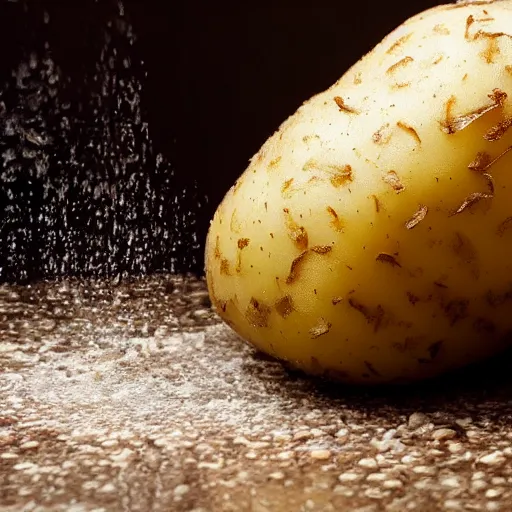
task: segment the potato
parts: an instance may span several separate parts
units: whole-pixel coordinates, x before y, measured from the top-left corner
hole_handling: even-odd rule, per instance
[[[206,246],[206,275],[212,301],[221,317],[245,340],[267,353],[309,373],[352,383],[405,382],[434,376],[492,355],[511,344],[512,312],[512,128],[512,0],[457,3],[429,9],[403,23],[341,77],[332,87],[308,100],[266,142],[222,201],[211,223]]]

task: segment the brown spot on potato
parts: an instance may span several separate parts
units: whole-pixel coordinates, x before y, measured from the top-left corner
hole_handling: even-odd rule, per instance
[[[376,261],[389,264],[392,266],[401,267],[400,263],[398,262],[394,256],[386,253],[381,253],[376,257]]]
[[[467,19],[466,20],[466,25],[465,32],[464,36],[466,40],[470,40],[469,32],[470,28],[473,24],[475,20],[473,15],[469,15]]]
[[[347,105],[342,97],[338,96],[334,96],[334,100],[340,111],[341,112],[343,112],[351,114],[359,114],[360,112],[356,109],[352,107]]]
[[[441,122],[441,127],[443,131],[450,134],[456,131],[454,127],[452,127],[453,117],[454,119],[453,112],[453,108],[456,102],[456,97],[452,95],[445,104],[445,120]]]
[[[398,193],[399,193],[405,190],[405,188],[400,179],[396,171],[392,170],[386,173],[383,177],[383,181],[389,185]]]
[[[283,196],[287,195],[286,193],[291,186],[294,180],[294,178],[289,178],[291,179],[286,180],[282,186],[281,188],[281,192]]]
[[[381,205],[380,207],[380,202],[377,196],[375,195],[370,196],[373,198],[374,202],[375,209],[376,213],[379,213],[380,211]]]
[[[507,148],[499,155],[492,160],[490,155],[484,152],[477,153],[475,160],[468,165],[469,169],[481,172],[486,171],[499,160],[512,150],[512,146]]]
[[[500,223],[497,229],[497,233],[500,237],[504,235],[506,232],[512,228],[512,217],[507,217],[504,221]]]
[[[362,82],[362,76],[361,72],[358,72],[354,77],[354,85],[360,85]]]
[[[391,139],[392,135],[390,128],[390,124],[387,123],[382,126],[372,135],[372,139],[375,144],[381,145],[385,145],[389,143]]]
[[[444,58],[444,55],[438,55],[437,58],[436,56],[432,62],[432,65],[436,65],[440,63]]]
[[[311,251],[321,255],[323,255],[327,254],[332,251],[332,246],[328,246],[324,245],[325,246],[317,246],[311,247]]]
[[[293,219],[287,207],[282,210],[284,211],[286,218],[286,224],[289,238],[291,239],[300,250],[305,250],[308,246],[308,236],[307,232],[304,227],[297,224]]]
[[[448,289],[448,286],[445,284],[439,281],[435,281],[434,284],[436,287],[444,289]]]
[[[380,304],[373,310],[368,307],[357,301],[352,297],[347,301],[351,307],[359,312],[364,316],[368,323],[374,325],[374,332],[377,332],[380,328],[382,326],[385,314],[384,310]]]
[[[475,22],[482,23],[494,21],[494,18],[488,16],[483,18],[475,19],[473,15],[469,15],[466,21],[465,35],[465,39],[469,41],[474,41],[482,37],[487,37],[491,36],[495,37],[499,37],[503,35],[508,35],[504,33],[494,33],[496,34],[486,32],[479,29],[473,36],[470,36],[470,29]],[[484,10],[484,14],[488,14],[485,12]]]
[[[503,293],[498,293],[494,291],[490,290],[487,292],[486,297],[487,303],[493,308],[499,307],[512,300],[512,289]]]
[[[238,178],[235,182],[233,186],[233,194],[236,194],[241,186],[243,182],[244,181],[240,178]]]
[[[338,232],[342,232],[344,227],[344,226],[342,221],[334,209],[330,206],[327,206],[327,211],[332,218],[330,224],[333,229]]]
[[[229,262],[226,258],[222,258],[220,264],[220,271],[221,275],[227,275],[227,276],[231,275]]]
[[[494,196],[495,190],[494,180],[493,176],[487,173],[485,173],[482,175],[487,181],[487,183],[490,195]]]
[[[477,192],[469,195],[455,211],[450,214],[450,216],[454,216],[460,214],[465,210],[472,207],[474,205],[485,199],[492,199],[494,195],[490,194]]]
[[[257,328],[264,328],[268,327],[268,323],[269,317],[271,313],[271,308],[266,305],[253,297],[252,297],[248,306],[245,313],[245,316],[250,325]]]
[[[493,21],[493,18],[483,18],[476,21],[473,16],[469,16],[466,23],[466,30],[465,35],[466,39],[473,41],[484,39],[487,41],[487,48],[480,54],[488,64],[493,63],[495,58],[500,52],[497,40],[502,37],[511,38],[512,40],[512,34],[501,32],[487,32],[481,29],[477,30],[471,38],[468,31],[475,21],[482,22]]]
[[[278,166],[278,165],[282,159],[282,158],[280,155],[269,162],[269,169],[273,169]]]
[[[413,305],[420,301],[419,297],[415,295],[411,292],[407,292],[408,301]]]
[[[335,306],[342,302],[343,300],[343,298],[338,296],[339,297],[333,297],[331,303]]]
[[[394,89],[400,89],[408,87],[411,85],[411,82],[402,82],[398,83],[395,83],[390,86]]]
[[[392,344],[392,348],[399,352],[404,353],[414,351],[423,340],[423,337],[407,337],[401,342],[396,342]]]
[[[331,184],[336,187],[341,186],[353,181],[353,174],[352,167],[347,164],[343,165],[321,164],[314,159],[310,159],[305,164],[302,171],[318,171],[330,175]],[[311,179],[318,179],[318,177],[314,177]]]
[[[291,284],[296,281],[299,276],[300,267],[303,262],[309,251],[305,250],[299,256],[295,258],[292,262],[289,274],[286,280],[286,284]]]
[[[494,142],[500,140],[507,131],[512,125],[512,117],[508,117],[497,124],[487,131],[483,138],[490,142]]]
[[[423,205],[420,205],[417,211],[406,223],[405,226],[408,230],[415,228],[418,224],[424,220],[428,212],[428,207]]]
[[[512,65],[505,65],[505,71],[512,76]]]
[[[481,172],[486,170],[490,167],[492,160],[491,156],[485,152],[478,152],[475,158],[468,166],[469,169],[472,170]]]
[[[315,253],[321,255],[327,254],[332,251],[332,246],[315,246],[308,250],[303,251],[297,258],[295,258],[292,262],[289,274],[286,280],[286,284],[291,284],[297,280],[299,276],[300,267],[307,255],[311,253]]]
[[[328,334],[332,326],[331,322],[327,322],[324,318],[320,318],[315,326],[310,329],[309,330],[310,337],[313,339],[316,339],[326,334]]]
[[[413,33],[409,33],[401,37],[393,43],[391,47],[385,52],[389,54],[393,53],[399,49],[409,40]]]
[[[479,332],[487,334],[491,334],[495,332],[496,328],[495,324],[490,320],[485,318],[480,317],[475,320],[473,324],[473,328],[478,332]]]
[[[439,354],[441,350],[444,343],[444,341],[440,340],[430,345],[428,349],[429,355],[432,360],[436,358]]]
[[[277,301],[275,305],[275,308],[277,312],[281,317],[286,318],[294,311],[293,303],[292,299],[290,295],[286,295]]]
[[[433,27],[433,31],[438,34],[443,35],[450,35],[450,30],[443,24],[438,24]]]
[[[242,268],[242,259],[241,254],[242,250],[248,246],[250,241],[248,238],[242,238],[237,241],[238,252],[237,253],[237,264],[235,269],[237,273],[240,273]]]
[[[214,252],[214,257],[215,259],[219,259],[221,258],[220,243],[220,238],[217,234],[216,238],[216,242]]]
[[[290,237],[296,244],[300,249],[304,248],[308,246],[308,236],[306,231],[304,227],[300,226],[291,230],[290,231]]]
[[[250,239],[246,238],[241,238],[237,240],[237,245],[239,249],[243,249],[249,245],[250,241]]]
[[[373,375],[377,377],[381,377],[381,375],[370,362],[366,361],[364,361],[364,363],[369,372]]]
[[[495,89],[487,96],[491,99],[491,103],[478,108],[463,115],[455,116],[453,114],[453,108],[456,102],[455,96],[450,97],[445,106],[445,119],[440,123],[442,131],[448,134],[452,134],[462,130],[487,113],[503,105],[507,97],[507,94],[499,89]]]
[[[487,40],[487,46],[480,54],[487,64],[495,63],[495,57],[501,53],[501,51],[497,41],[496,37],[491,37],[485,36]],[[505,35],[504,33],[500,35]]]
[[[434,343],[429,346],[427,350],[429,358],[419,358],[418,361],[419,364],[431,364],[438,356],[443,346],[444,342],[444,341],[441,340]]]
[[[467,299],[451,300],[444,308],[444,313],[448,318],[451,326],[455,325],[457,322],[466,318],[468,314],[469,301]]]
[[[330,179],[332,185],[337,188],[342,186],[348,183],[353,181],[352,168],[349,164],[336,168],[334,175]]]
[[[402,121],[397,121],[397,126],[404,131],[409,135],[413,137],[418,144],[419,145],[421,145],[421,139],[418,134],[414,127],[413,127]]]
[[[507,93],[497,88],[496,88],[487,96],[491,99],[495,106],[499,106],[499,107],[503,106],[508,96]]]
[[[406,56],[394,64],[389,67],[386,71],[386,74],[390,75],[396,72],[397,69],[404,67],[408,65],[415,60],[411,56]]]

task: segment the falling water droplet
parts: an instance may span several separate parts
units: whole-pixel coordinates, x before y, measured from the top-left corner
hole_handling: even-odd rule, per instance
[[[34,47],[26,48],[26,56],[13,71],[10,79],[0,87],[0,282],[64,276],[85,276],[105,277],[126,274],[143,274],[158,271],[173,272],[191,269],[201,260],[196,217],[190,206],[196,204],[198,211],[204,201],[198,194],[196,186],[180,186],[169,157],[155,152],[143,102],[145,70],[142,60],[136,57],[137,38],[121,1],[116,16],[106,22],[99,17],[94,28],[103,41],[92,69],[86,68],[79,76],[69,73],[52,51],[49,34],[51,15],[43,11]]]

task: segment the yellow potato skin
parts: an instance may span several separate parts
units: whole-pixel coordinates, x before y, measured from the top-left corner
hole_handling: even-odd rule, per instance
[[[307,372],[352,383],[404,382],[430,377],[487,357],[509,345],[512,328],[512,156],[512,129],[507,130],[512,113],[512,0],[444,5],[421,13],[397,28],[330,88],[307,101],[266,142],[225,197],[212,220],[206,244],[206,277],[212,301],[221,316],[241,337],[258,348]]]

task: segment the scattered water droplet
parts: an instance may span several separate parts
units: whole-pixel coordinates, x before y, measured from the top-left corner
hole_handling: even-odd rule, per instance
[[[26,59],[17,65],[6,83],[0,85],[0,282],[74,275],[104,277],[120,275],[186,271],[197,266],[201,259],[201,247],[196,232],[196,214],[188,209],[196,203],[198,212],[204,203],[195,186],[184,187],[176,176],[171,162],[173,141],[169,141],[170,154],[162,155],[154,150],[149,124],[143,102],[146,71],[137,53],[137,39],[123,4],[119,2],[117,15],[107,21],[99,15],[91,28],[95,40],[104,42],[97,47],[97,59],[78,73],[70,73],[65,64],[56,60],[59,52],[52,52],[50,33],[50,13],[41,13],[41,24],[27,42]]]

